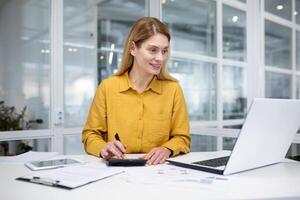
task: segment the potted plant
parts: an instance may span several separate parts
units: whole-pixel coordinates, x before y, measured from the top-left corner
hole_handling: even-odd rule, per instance
[[[28,129],[30,128],[32,123],[42,123],[44,122],[40,119],[26,121],[25,119],[25,115],[27,107],[28,106],[24,106],[19,113],[17,110],[14,106],[6,106],[4,101],[0,101],[0,131],[11,131]],[[32,148],[32,147],[28,145],[21,141],[22,142],[17,145],[18,152],[15,153],[18,154],[26,152],[33,149]],[[0,142],[0,155],[8,155],[9,144],[7,141],[4,141]]]

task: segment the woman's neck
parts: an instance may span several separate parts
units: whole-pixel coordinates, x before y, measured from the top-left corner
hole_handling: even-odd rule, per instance
[[[129,78],[132,84],[134,89],[139,93],[140,93],[144,92],[146,88],[147,88],[154,76],[154,75],[143,72],[134,67],[133,66],[129,73]]]

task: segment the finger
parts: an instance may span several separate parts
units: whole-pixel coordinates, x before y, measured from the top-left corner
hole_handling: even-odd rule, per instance
[[[108,157],[108,152],[104,149],[102,150],[101,150],[100,154],[102,158],[106,159],[107,155]]]
[[[148,161],[147,163],[150,165],[153,165],[155,160],[156,160],[159,155],[158,151],[157,150],[155,151],[154,152],[151,157]]]
[[[101,151],[101,157],[105,159],[110,159],[113,155],[108,152],[107,148],[106,148],[102,150]]]
[[[113,143],[109,143],[111,144],[107,145],[107,148],[109,152],[118,158],[122,159],[124,156],[122,152],[117,148],[119,147],[116,147]]]
[[[148,160],[152,157],[155,152],[155,148],[150,151],[150,152],[143,156],[144,158],[144,159]]]
[[[169,158],[166,154],[163,158],[162,160],[161,158],[161,162],[160,160],[159,164],[163,164],[165,162],[167,162],[165,161]]]
[[[156,159],[153,161],[153,165],[156,165],[160,163],[161,161],[163,164],[165,156],[163,152],[159,152]]]
[[[119,141],[116,140],[113,142],[116,147],[123,153],[127,152],[126,151],[125,146]]]

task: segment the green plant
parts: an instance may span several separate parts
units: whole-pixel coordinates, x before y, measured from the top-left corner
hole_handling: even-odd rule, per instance
[[[6,106],[4,101],[0,101],[0,131],[10,131],[28,129],[32,128],[33,123],[34,124],[39,124],[43,123],[43,119],[25,120],[25,115],[27,107],[27,106],[22,107],[24,108],[19,112],[17,112],[16,108],[13,106]],[[13,153],[13,155],[23,153],[33,149],[33,148],[22,141],[18,143],[16,152]],[[0,141],[0,154],[1,156],[5,156],[9,155],[8,151],[9,147],[9,143],[6,141]]]
[[[26,106],[22,109],[20,113],[19,114],[14,106],[11,107],[7,106],[6,106],[4,101],[0,101],[0,131],[5,131],[20,130],[24,129],[24,125],[26,125],[24,118],[27,107]]]

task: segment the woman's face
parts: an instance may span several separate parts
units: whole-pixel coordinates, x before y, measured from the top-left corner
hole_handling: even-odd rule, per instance
[[[131,50],[131,54],[134,58],[134,60],[133,67],[137,67],[138,69],[143,71],[146,73],[154,75],[158,75],[160,72],[162,68],[166,63],[168,59],[169,42],[167,37],[164,35],[159,33],[154,35],[146,40],[138,47],[134,44]]]

